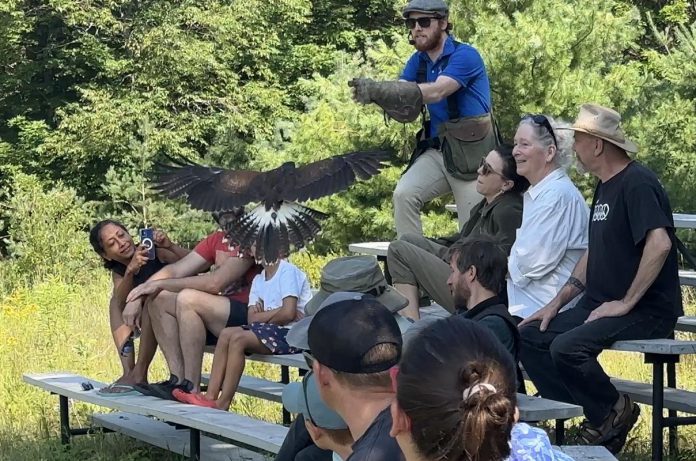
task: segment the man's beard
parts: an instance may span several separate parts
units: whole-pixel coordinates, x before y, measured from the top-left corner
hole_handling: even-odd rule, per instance
[[[460,286],[452,292],[453,300],[455,307],[461,309],[466,309],[467,307],[468,300],[471,294],[469,291]]]
[[[438,47],[442,38],[442,36],[446,32],[439,30],[435,33],[424,42],[415,41],[414,45],[417,50],[421,52],[426,52],[434,49]]]

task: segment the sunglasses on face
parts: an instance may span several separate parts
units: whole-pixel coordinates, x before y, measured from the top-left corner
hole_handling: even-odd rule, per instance
[[[439,20],[439,17],[422,17],[418,18],[409,18],[405,19],[405,24],[408,29],[414,29],[417,23],[423,29],[429,28],[432,20]]]
[[[302,354],[305,361],[309,369],[309,370],[313,370],[313,364],[315,360],[315,358],[307,351],[303,351]]]
[[[557,139],[553,130],[552,126],[546,116],[542,114],[529,114],[522,118],[531,118],[534,123],[547,129],[553,140],[555,146],[558,147]]]
[[[507,180],[507,178],[501,173],[496,171],[486,162],[485,158],[482,158],[479,167],[483,176],[487,176],[492,173],[499,176],[503,179]]]
[[[306,374],[303,378],[302,382],[303,390],[303,397],[305,401],[305,405],[307,409],[307,416],[309,420],[313,425],[318,427],[311,414],[310,406],[307,395],[308,389],[308,383],[310,379],[313,379],[313,374],[310,370],[310,372]]]

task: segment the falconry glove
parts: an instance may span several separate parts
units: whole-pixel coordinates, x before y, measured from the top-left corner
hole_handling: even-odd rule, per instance
[[[390,117],[402,123],[411,122],[417,119],[421,112],[423,104],[423,99],[421,91],[417,83],[413,82],[392,81],[378,82],[368,78],[358,78],[351,80],[348,84],[353,88],[354,94],[354,99],[358,102],[365,104],[374,103],[381,107]]]

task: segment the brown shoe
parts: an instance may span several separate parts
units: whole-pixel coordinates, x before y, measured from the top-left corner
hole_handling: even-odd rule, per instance
[[[633,403],[628,395],[622,394],[617,403],[611,410],[609,414],[599,428],[594,426],[585,420],[581,425],[579,436],[579,443],[586,445],[603,445],[612,442],[612,449],[617,445],[616,452],[622,448],[628,434],[636,422],[640,413],[639,407]],[[624,405],[619,406],[620,402]]]

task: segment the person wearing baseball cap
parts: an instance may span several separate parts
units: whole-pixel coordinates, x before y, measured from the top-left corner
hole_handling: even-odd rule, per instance
[[[351,447],[354,441],[347,425],[340,416],[322,401],[312,372],[308,372],[300,382],[291,383],[285,386],[282,396],[282,403],[289,412],[297,414],[301,419],[312,440],[319,449],[331,452],[333,461],[339,461],[347,459],[352,452]],[[299,456],[304,460],[304,455]]]
[[[543,397],[577,404],[583,407],[586,418],[581,427],[579,440],[588,445],[604,445],[613,453],[620,452],[641,411],[629,396],[618,392],[597,360],[598,355],[616,341],[665,338],[672,334],[677,319],[683,312],[678,273],[673,217],[668,196],[655,174],[630,156],[638,151],[638,146],[624,135],[619,112],[596,104],[584,104],[571,130],[575,133],[574,148],[578,162],[599,180],[593,198],[589,223],[589,244],[568,281],[546,306],[521,322],[520,356],[526,370]],[[558,313],[562,307],[582,292],[582,297],[574,308]]]
[[[393,314],[371,294],[338,292],[327,297],[313,316],[303,319],[296,326],[307,323],[306,335],[300,334],[296,344],[301,344],[308,364],[312,370],[321,399],[346,422],[355,441],[352,447],[353,452],[347,460],[353,461],[392,461],[402,459],[402,454],[396,442],[389,434],[392,423],[389,407],[394,397],[389,370],[397,365],[401,356],[402,342],[401,332]]]

